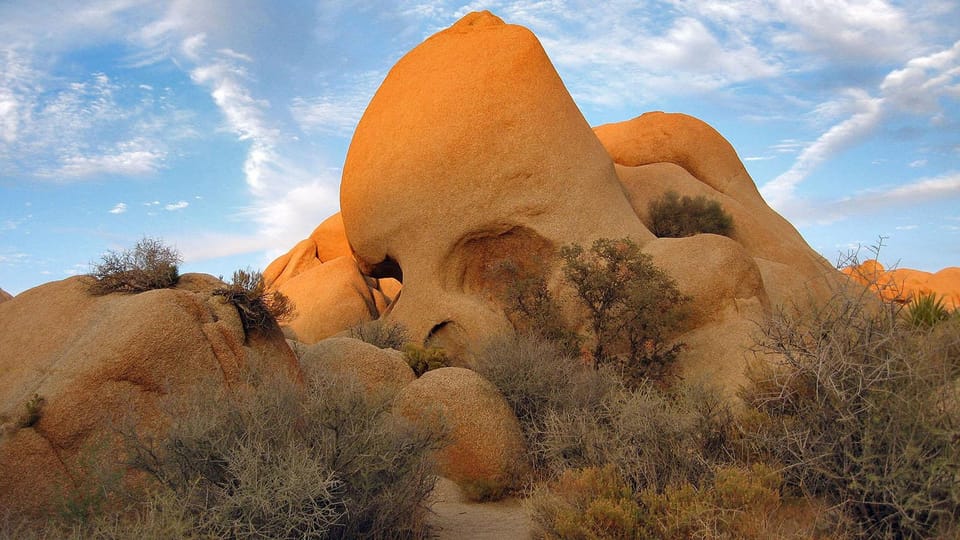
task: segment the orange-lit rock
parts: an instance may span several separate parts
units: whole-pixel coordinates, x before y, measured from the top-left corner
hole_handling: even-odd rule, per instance
[[[271,263],[264,272],[264,280],[269,288],[282,292],[290,298],[296,309],[295,318],[286,325],[302,342],[313,343],[362,322],[377,318],[384,312],[399,291],[399,283],[392,279],[363,278],[358,272],[345,234],[341,217],[339,212],[323,221],[312,233],[310,237],[298,243],[294,248]]]
[[[345,255],[324,263],[318,263],[288,279],[274,285],[275,289],[289,297],[294,303],[296,315],[286,326],[299,342],[314,343],[358,324],[378,318],[380,311],[386,307],[387,301],[383,295],[376,287],[376,279],[362,276],[352,256]]]
[[[4,302],[4,301],[12,299],[14,297],[9,293],[7,292],[2,289],[0,289],[0,302]]]
[[[518,422],[508,404],[492,384],[473,371],[464,368],[448,367],[429,371],[405,387],[398,396],[397,409],[399,413],[412,420],[430,425],[443,425],[449,432],[449,443],[438,452],[437,460],[442,475],[456,482],[474,495],[501,495],[504,490],[514,486],[525,469],[525,447]]]
[[[587,243],[598,237],[632,237],[642,245],[653,238],[634,215],[615,174],[612,161],[574,103],[536,37],[526,28],[507,24],[488,12],[471,13],[449,28],[429,38],[398,61],[375,94],[358,125],[346,158],[341,186],[341,208],[346,234],[363,271],[376,277],[402,278],[403,288],[388,317],[406,325],[415,340],[434,338],[449,346],[509,327],[500,307],[489,303],[489,271],[505,256],[535,257],[571,242]]]
[[[734,227],[731,237],[743,246],[754,260],[762,273],[769,297],[774,305],[802,302],[811,291],[816,296],[827,295],[829,282],[824,282],[823,276],[835,276],[835,270],[825,259],[809,247],[794,227],[766,204],[733,148],[717,131],[702,121],[684,114],[650,112],[628,121],[598,126],[595,132],[617,165],[617,171],[637,215],[649,226],[648,203],[669,191],[693,197],[701,195],[718,202],[733,219]]]
[[[125,420],[133,421],[141,433],[159,432],[168,412],[159,402],[199,391],[209,392],[242,382],[251,366],[303,380],[297,361],[278,330],[270,335],[245,335],[236,308],[211,292],[224,284],[211,276],[189,274],[182,276],[178,287],[133,294],[91,295],[88,291],[93,279],[85,276],[40,285],[0,304],[0,432],[0,508],[17,513],[39,513],[53,508],[64,489],[77,484],[83,477],[85,460],[98,459],[105,463],[118,463],[120,447],[115,429]],[[23,421],[32,397],[38,396],[41,405],[34,423]]]
[[[551,290],[559,293],[571,324],[586,329],[587,322],[573,305],[571,290],[563,285],[556,254],[560,247],[574,243],[588,247],[596,238],[632,238],[677,280],[682,291],[694,298],[693,317],[681,338],[690,345],[683,353],[681,371],[707,374],[732,389],[742,378],[742,349],[750,345],[751,333],[774,306],[805,303],[826,296],[840,277],[834,268],[808,246],[793,226],[766,205],[732,146],[708,124],[684,114],[648,113],[629,121],[589,128],[534,34],[486,12],[469,14],[448,29],[433,35],[398,61],[375,94],[358,125],[345,162],[340,194],[343,232],[362,273],[376,279],[397,278],[404,285],[369,282],[390,304],[378,314],[406,326],[413,341],[443,346],[455,357],[489,335],[513,331],[498,294],[505,284],[497,269],[506,261],[546,275]],[[735,220],[731,239],[702,235],[676,240],[654,238],[649,229],[648,203],[668,190],[717,200]]]
[[[857,282],[868,286],[887,300],[908,303],[917,296],[933,294],[941,298],[949,309],[960,309],[960,267],[949,267],[934,273],[911,269],[901,268],[887,270],[876,260],[870,259],[858,265],[844,268],[843,272]]]

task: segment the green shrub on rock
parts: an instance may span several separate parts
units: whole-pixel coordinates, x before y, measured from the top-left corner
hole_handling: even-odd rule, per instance
[[[655,236],[662,238],[679,238],[704,233],[716,234],[730,236],[733,229],[733,221],[731,216],[725,212],[719,202],[708,199],[703,195],[692,198],[688,196],[680,197],[675,191],[667,191],[661,198],[650,201],[648,206],[651,231]]]

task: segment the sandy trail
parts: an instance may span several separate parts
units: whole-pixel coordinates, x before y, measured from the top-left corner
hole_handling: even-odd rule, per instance
[[[431,497],[431,513],[428,518],[431,529],[430,538],[441,540],[466,539],[491,539],[502,540],[531,538],[533,527],[532,521],[518,499],[510,499],[489,503],[468,502],[458,487],[448,479],[440,478]]]

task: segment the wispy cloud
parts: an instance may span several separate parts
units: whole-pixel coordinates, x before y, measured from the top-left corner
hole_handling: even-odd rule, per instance
[[[164,206],[164,209],[168,211],[174,211],[181,210],[188,207],[190,203],[181,200],[181,201],[175,203],[171,203]]]
[[[864,190],[852,195],[832,200],[820,200],[816,201],[801,199],[795,201],[787,208],[791,219],[796,225],[819,224],[829,224],[859,215],[868,215],[882,209],[895,208],[930,202],[956,199],[960,202],[960,171],[929,178],[921,178],[892,188]],[[916,226],[909,226],[911,229],[897,227],[898,230],[910,230]]]
[[[126,212],[128,208],[126,203],[120,202],[107,212],[114,214],[121,214]]]
[[[5,59],[0,61],[5,67],[14,66],[0,77],[0,132],[0,174],[13,178],[44,179],[68,182],[102,175],[121,176],[141,176],[154,174],[163,168],[168,152],[168,143],[189,135],[190,129],[182,127],[186,119],[166,101],[156,100],[153,93],[119,84],[103,73],[93,73],[87,80],[64,83],[37,74],[17,52],[8,50]],[[52,89],[43,88],[47,83],[55,83]]]
[[[947,95],[960,99],[960,40],[949,49],[909,60],[904,68],[891,71],[884,79],[879,88],[878,97],[860,89],[849,89],[844,92],[843,103],[833,102],[818,107],[814,113],[822,117],[849,111],[850,116],[831,127],[815,141],[803,149],[791,168],[760,188],[767,202],[790,217],[795,209],[804,207],[804,203],[795,200],[797,187],[823,162],[872,135],[886,119],[898,114],[934,115],[941,109],[938,99]]]

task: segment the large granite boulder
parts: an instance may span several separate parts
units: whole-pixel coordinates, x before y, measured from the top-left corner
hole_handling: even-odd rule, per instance
[[[183,276],[176,287],[133,294],[92,295],[89,290],[94,278],[84,276],[48,283],[29,290],[0,305],[0,415],[4,419],[0,435],[0,508],[31,514],[44,513],[84,477],[91,459],[101,463],[119,462],[122,457],[118,427],[132,421],[142,433],[161,433],[169,412],[162,405],[181,395],[244,384],[252,368],[276,371],[295,380],[303,380],[297,362],[279,330],[246,334],[235,307],[211,292],[223,283],[210,276],[190,274]]]

